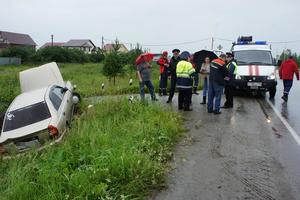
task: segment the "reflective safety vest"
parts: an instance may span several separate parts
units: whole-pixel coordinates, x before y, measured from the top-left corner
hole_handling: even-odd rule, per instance
[[[176,67],[177,84],[177,88],[183,89],[187,89],[192,88],[193,84],[193,80],[191,77],[195,71],[192,64],[189,62],[183,60],[178,63]]]
[[[229,69],[231,64],[234,65],[235,68],[233,74],[234,75],[238,74],[237,73],[237,63],[234,61],[232,61],[228,63],[226,67],[229,71]]]

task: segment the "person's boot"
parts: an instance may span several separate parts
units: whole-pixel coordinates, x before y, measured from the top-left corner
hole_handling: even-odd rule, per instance
[[[159,89],[159,96],[162,96],[162,89]]]
[[[163,96],[168,96],[167,91],[166,89],[163,89]]]
[[[203,96],[203,101],[199,104],[204,105],[206,104],[206,96]]]
[[[166,103],[172,103],[172,99],[168,99]]]
[[[193,94],[199,95],[199,93],[197,93],[197,87],[194,87],[193,90]]]
[[[281,98],[286,102],[288,101],[288,94],[286,93],[285,92]]]

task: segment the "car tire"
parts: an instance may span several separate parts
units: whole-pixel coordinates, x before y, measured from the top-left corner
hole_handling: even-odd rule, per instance
[[[269,89],[269,95],[272,100],[275,96],[276,94],[276,87],[273,87]]]

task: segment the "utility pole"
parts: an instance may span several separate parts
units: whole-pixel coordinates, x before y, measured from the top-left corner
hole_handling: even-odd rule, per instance
[[[54,37],[52,33],[51,35],[51,45],[53,48],[53,37]]]
[[[101,40],[102,40],[101,48],[103,51],[104,45],[104,37],[102,36]]]
[[[215,49],[214,48],[214,38],[212,36],[211,45],[211,50]]]

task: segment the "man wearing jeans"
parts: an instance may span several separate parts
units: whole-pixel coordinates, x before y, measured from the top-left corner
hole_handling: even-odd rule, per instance
[[[286,103],[288,100],[288,96],[291,88],[293,84],[293,77],[295,73],[298,81],[299,79],[299,71],[297,63],[294,61],[292,56],[290,56],[289,59],[283,62],[280,67],[279,72],[280,79],[283,79],[284,88],[284,92],[282,98]]]
[[[221,53],[220,58],[213,60],[210,66],[209,84],[208,99],[207,110],[208,108],[208,113],[221,114],[220,109],[221,99],[223,92],[226,77],[228,76],[228,72],[226,68],[225,63],[226,55]]]
[[[137,74],[140,84],[140,92],[141,100],[144,101],[145,99],[145,95],[144,88],[146,85],[149,90],[151,96],[151,100],[153,101],[157,101],[156,96],[154,91],[154,87],[151,81],[151,66],[148,62],[144,61],[141,62],[141,63],[137,65]]]

